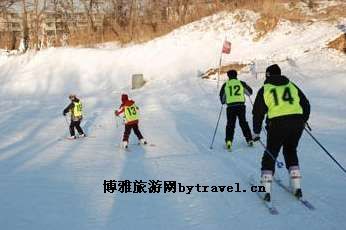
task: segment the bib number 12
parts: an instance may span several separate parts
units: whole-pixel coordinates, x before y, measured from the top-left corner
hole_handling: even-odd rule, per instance
[[[232,96],[241,96],[240,92],[240,88],[241,89],[239,85],[235,85],[232,87],[231,85],[229,88],[231,97]],[[233,88],[234,90],[234,95],[233,92]]]

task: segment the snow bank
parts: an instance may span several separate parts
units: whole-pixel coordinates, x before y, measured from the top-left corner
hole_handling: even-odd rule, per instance
[[[143,73],[149,84],[152,80],[163,81],[167,83],[196,76],[197,70],[204,70],[217,65],[222,42],[225,37],[232,42],[232,54],[224,57],[224,62],[239,61],[247,62],[256,59],[270,59],[275,61],[291,57],[297,57],[305,52],[323,48],[326,42],[335,36],[340,31],[335,25],[317,22],[312,24],[294,24],[284,21],[280,22],[278,28],[261,41],[254,43],[252,40],[254,32],[253,24],[259,16],[251,11],[238,11],[234,13],[224,12],[187,25],[167,35],[144,44],[130,46],[123,48],[110,44],[98,49],[68,48],[48,49],[37,53],[31,52],[21,56],[0,56],[0,95],[25,95],[34,96],[66,94],[71,92],[84,95],[100,92],[110,92],[129,89],[131,75],[135,73]]]

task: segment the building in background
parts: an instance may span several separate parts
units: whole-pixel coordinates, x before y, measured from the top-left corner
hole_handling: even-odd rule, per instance
[[[83,12],[78,12],[71,15],[56,13],[52,11],[46,11],[39,15],[34,12],[27,12],[27,24],[29,32],[29,46],[32,47],[35,45],[39,48],[54,46],[62,46],[68,44],[68,38],[71,33],[81,32],[85,32],[89,30],[92,30],[100,32],[102,30],[105,14],[101,13],[93,13],[87,14]],[[22,13],[8,12],[0,14],[0,46],[10,50],[19,48],[20,41],[23,37],[24,25],[23,17]],[[34,45],[33,43],[35,35],[38,39]]]

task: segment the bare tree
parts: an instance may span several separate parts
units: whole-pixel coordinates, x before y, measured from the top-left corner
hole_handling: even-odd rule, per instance
[[[53,12],[54,16],[53,14],[54,20],[54,33],[55,41],[59,40],[58,39],[57,27],[58,23],[58,17],[60,17],[59,4],[60,0],[50,0],[50,2],[48,4],[52,6]]]
[[[0,0],[0,12],[18,2],[16,9],[20,14],[22,22],[22,35],[26,49],[29,45],[38,49],[41,32],[46,31],[43,27],[48,24],[49,35],[57,41],[66,34],[70,38],[71,44],[88,44],[96,42],[103,42],[105,37],[109,40],[118,40],[122,42],[138,41],[152,38],[158,35],[161,35],[179,26],[190,22],[204,16],[214,13],[228,5],[236,6],[237,5],[255,3],[275,0],[169,0]]]
[[[67,33],[76,32],[78,28],[77,24],[77,20],[75,12],[76,12],[76,7],[75,0],[58,0],[59,12],[61,13],[63,22],[64,22],[65,32]]]
[[[0,2],[0,12],[7,12],[7,10],[17,2],[20,0],[3,0],[1,1]]]
[[[0,14],[4,20],[4,24],[2,28],[5,30],[0,32],[0,39],[1,45],[5,46],[6,48],[11,50],[15,49],[16,45],[16,37],[15,32],[12,31],[11,16],[9,15],[11,7],[19,0],[2,0],[4,1],[0,1]]]
[[[32,24],[33,24],[31,28],[32,28],[34,47],[37,49],[39,49],[40,38],[39,40],[40,35],[44,36],[40,30],[43,30],[42,26],[43,22],[43,18],[42,17],[44,12],[47,8],[47,0],[33,0],[32,5],[33,3],[33,17]]]
[[[23,35],[22,39],[23,45],[23,51],[26,52],[29,47],[29,33],[28,16],[28,4],[27,0],[21,0],[22,6],[22,29]]]
[[[92,31],[92,32],[96,32],[96,28],[93,15],[94,11],[95,10],[96,10],[98,5],[98,1],[96,0],[82,0],[82,3],[84,7],[85,14],[88,19],[90,27]]]

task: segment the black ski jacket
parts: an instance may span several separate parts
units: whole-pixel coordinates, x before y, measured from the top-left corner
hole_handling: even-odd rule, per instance
[[[258,134],[261,132],[263,119],[267,113],[268,109],[265,103],[263,93],[264,95],[264,87],[261,87],[257,94],[253,108],[252,115],[253,113],[253,129],[254,133]],[[273,120],[282,120],[296,118],[302,118],[306,122],[308,121],[310,114],[310,104],[308,100],[302,91],[294,84],[298,90],[298,94],[300,98],[300,104],[303,110],[303,115],[298,114],[290,115],[283,116],[270,119],[266,119],[266,123],[269,124]],[[276,86],[285,85],[290,82],[288,78],[284,76],[279,76],[270,76],[265,80],[264,84],[268,83]]]
[[[80,100],[78,98],[74,98],[76,99],[72,99],[74,100],[72,101],[71,102],[63,111],[63,114],[64,116],[68,113],[74,109],[74,102],[78,103]]]

